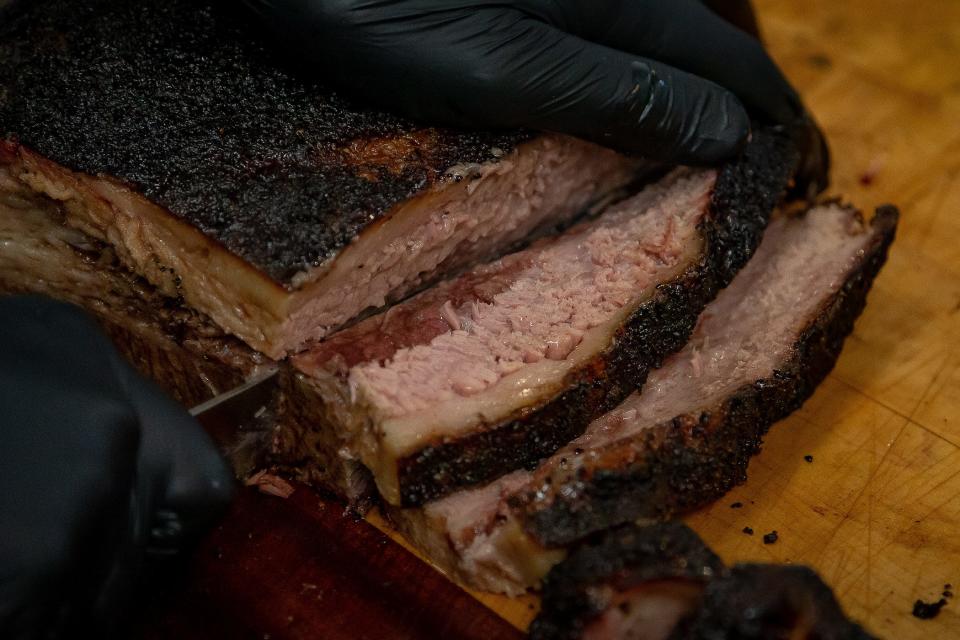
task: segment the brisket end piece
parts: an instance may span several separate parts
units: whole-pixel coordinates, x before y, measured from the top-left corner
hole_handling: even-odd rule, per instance
[[[772,422],[799,406],[831,368],[857,316],[894,235],[897,213],[892,207],[881,208],[868,226],[856,211],[831,204],[797,215],[780,215],[772,221],[754,258],[705,310],[689,343],[650,374],[643,390],[592,423],[584,434],[530,471],[519,471],[478,488],[460,491],[418,508],[393,508],[389,512],[404,534],[450,575],[475,588],[514,594],[536,585],[576,542],[601,530],[638,519],[659,518],[712,501],[743,479],[749,457],[758,451],[760,439]]]
[[[541,613],[530,626],[531,640],[559,640],[637,638],[648,640],[663,640],[675,629],[679,621],[697,609],[707,584],[727,571],[721,561],[690,528],[678,522],[667,522],[644,527],[626,526],[607,531],[597,540],[585,541],[565,560],[551,570],[544,582]]]
[[[631,525],[618,527],[579,545],[568,558],[551,570],[545,581],[541,612],[531,625],[530,636],[535,640],[740,640],[782,639],[813,640],[868,640],[872,637],[844,614],[828,586],[809,567],[748,564],[727,569],[694,532],[678,521],[642,527]]]
[[[845,340],[863,309],[870,286],[885,261],[899,216],[893,207],[881,207],[872,220],[868,242],[839,288],[821,306],[792,346],[790,356],[775,364],[771,374],[759,375],[727,396],[712,394],[713,401],[692,411],[677,413],[672,418],[629,437],[596,447],[583,456],[571,456],[571,464],[548,463],[537,471],[536,485],[547,484],[546,494],[532,492],[515,502],[524,513],[526,530],[545,546],[562,546],[595,531],[638,518],[660,518],[711,502],[745,480],[749,459],[759,451],[763,435],[772,424],[790,414],[804,402],[833,367]],[[675,369],[662,369],[638,401],[653,398],[663,376],[692,374],[682,371],[683,357],[693,358],[692,369],[704,366],[695,360],[702,357],[695,346],[674,360]],[[857,227],[860,214],[848,212],[849,223]],[[662,408],[648,405],[653,416]],[[587,442],[578,442],[573,447],[588,448]],[[722,317],[723,307],[711,311]],[[673,403],[666,402],[663,408],[673,408]],[[631,407],[643,413],[643,406]]]
[[[684,344],[702,309],[750,257],[790,176],[797,158],[787,138],[774,131],[759,131],[742,158],[717,171],[680,170],[565,233],[472,271],[347,329],[290,361],[300,374],[287,378],[312,389],[326,417],[318,423],[281,426],[279,454],[286,457],[303,443],[326,437],[309,431],[332,430],[340,434],[344,453],[370,467],[382,496],[391,504],[416,505],[538,462],[581,433],[591,420],[611,409],[642,384],[650,368]]]
[[[326,334],[368,310],[388,304],[447,275],[504,251],[538,232],[566,222],[632,180],[638,162],[573,138],[517,132],[462,132],[429,128],[347,101],[282,60],[227,3],[186,0],[89,0],[20,0],[5,10],[0,27],[0,162],[14,179],[70,209],[67,225],[111,246],[121,264],[170,298],[178,298],[254,348],[276,358]]]

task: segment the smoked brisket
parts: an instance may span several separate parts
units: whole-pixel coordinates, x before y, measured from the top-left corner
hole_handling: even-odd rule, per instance
[[[846,338],[864,307],[870,285],[883,264],[896,227],[898,213],[891,207],[880,208],[868,228],[857,212],[834,206],[815,210],[794,222],[784,221],[771,232],[771,247],[781,244],[776,256],[760,260],[706,313],[692,342],[648,380],[648,386],[568,448],[569,465],[553,459],[538,468],[535,482],[541,487],[516,502],[526,512],[527,530],[546,546],[561,545],[608,526],[638,518],[656,518],[695,507],[717,498],[746,479],[746,464],[758,451],[766,429],[798,408],[832,369]],[[777,278],[808,279],[794,289]],[[816,254],[803,251],[805,241],[818,246]],[[795,298],[783,299],[784,292],[794,292]],[[630,428],[631,421],[650,426]],[[771,313],[764,305],[778,305]],[[577,491],[563,490],[575,483]]]
[[[638,162],[573,138],[520,132],[458,132],[427,127],[349,102],[278,57],[231,4],[189,0],[20,0],[5,9],[0,20],[0,164],[11,179],[59,204],[63,225],[109,247],[120,268],[138,276],[156,292],[201,315],[207,323],[275,359],[299,349],[370,309],[381,307],[458,270],[511,249],[537,233],[565,223],[633,180]]]
[[[649,370],[686,342],[701,310],[750,258],[797,161],[789,141],[776,131],[757,131],[742,157],[717,170],[680,170],[560,236],[478,268],[343,331],[290,360],[296,370],[286,377],[292,393],[318,409],[310,416],[294,415],[278,431],[278,457],[299,461],[337,456],[317,452],[331,446],[350,464],[358,460],[372,471],[381,495],[392,504],[418,505],[454,490],[530,466],[581,434],[590,421],[611,409],[642,384]]]
[[[756,256],[706,310],[689,344],[651,373],[643,390],[591,424],[585,433],[530,471],[517,471],[477,489],[464,490],[416,509],[390,509],[390,514],[407,536],[453,576],[474,587],[514,594],[535,585],[570,545],[588,535],[635,519],[658,519],[714,500],[745,479],[748,460],[758,451],[766,429],[802,404],[832,367],[885,257],[896,227],[897,213],[892,207],[881,208],[868,225],[855,210],[827,204],[802,215],[780,216],[772,223]]]

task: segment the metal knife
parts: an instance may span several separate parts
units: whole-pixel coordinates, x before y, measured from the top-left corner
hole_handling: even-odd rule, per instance
[[[278,367],[258,373],[241,385],[216,396],[189,409],[189,413],[198,420],[229,460],[238,476],[242,477],[263,464],[262,457],[268,449],[268,442],[274,423]]]

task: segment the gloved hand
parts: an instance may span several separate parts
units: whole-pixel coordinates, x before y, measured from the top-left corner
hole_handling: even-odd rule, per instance
[[[759,120],[793,126],[801,143],[810,149],[802,180],[821,188],[826,185],[826,147],[796,93],[756,38],[724,20],[698,0],[439,0],[244,0],[277,35],[278,45],[292,50],[305,66],[366,99],[430,123],[482,127],[525,127],[567,133],[656,160],[692,164],[712,164],[736,154],[749,136],[748,110]],[[741,0],[713,1],[712,5],[727,5],[745,28],[756,28],[748,2]]]
[[[0,298],[0,637],[7,639],[67,637],[110,637],[147,556],[174,553],[190,536],[212,523],[229,501],[233,486],[231,474],[204,432],[186,412],[127,366],[92,320],[74,307],[37,297]]]

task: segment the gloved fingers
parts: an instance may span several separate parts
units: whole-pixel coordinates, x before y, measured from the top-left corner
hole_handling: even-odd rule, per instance
[[[747,108],[762,118],[785,125],[790,129],[802,155],[801,165],[797,173],[794,195],[811,198],[828,186],[829,151],[824,137],[797,94],[757,39],[747,32],[757,30],[751,4],[745,0],[674,0],[668,3],[648,0],[605,4],[602,10],[585,12],[579,19],[588,36],[605,44],[664,62],[717,83],[733,92]],[[582,11],[583,3],[572,0],[572,4]],[[739,24],[741,29],[726,21],[727,16]],[[722,16],[711,11],[706,4],[718,10]]]
[[[95,592],[94,601],[86,609],[88,617],[83,626],[93,635],[100,637],[114,637],[127,617],[128,605],[140,578],[145,562],[144,536],[146,527],[144,509],[150,510],[150,499],[145,501],[137,480],[126,496],[127,507],[124,511],[123,520],[110,529],[119,533],[119,538],[104,546],[111,558],[102,564],[107,570]]]
[[[93,318],[79,307],[39,295],[18,295],[4,298],[0,311],[0,322],[4,328],[17,336],[17,340],[4,344],[4,365],[32,368],[44,365],[49,360],[59,361],[62,366],[56,369],[45,368],[44,372],[47,376],[54,374],[79,386],[95,390],[101,395],[105,393],[116,396],[112,391],[112,372],[108,364],[113,347]]]
[[[497,3],[472,3],[481,7],[468,10],[455,4],[429,9],[426,2],[408,2],[386,6],[359,4],[340,10],[338,4],[306,0],[275,0],[267,13],[274,28],[294,42],[305,60],[322,67],[335,80],[365,98],[434,124],[500,127],[527,127],[571,134],[660,161],[712,164],[734,155],[744,143],[750,127],[744,108],[732,93],[713,83],[659,62],[591,42],[554,27],[520,3],[509,8]],[[415,27],[423,37],[408,36]]]
[[[125,388],[139,417],[141,429],[141,444],[138,462],[138,495],[143,541],[151,554],[173,553],[181,549],[188,540],[204,530],[223,514],[233,495],[233,475],[214,444],[198,422],[150,381],[141,377],[124,362],[118,362]]]
[[[737,153],[747,138],[750,123],[742,106],[731,93],[713,83],[659,63],[597,45],[562,32],[525,16],[496,38],[507,44],[487,48],[485,54],[467,64],[449,98],[469,119],[480,124],[523,126],[571,134],[657,160],[694,164],[712,164]]]
[[[827,187],[830,163],[829,150],[824,136],[796,92],[760,43],[755,15],[749,0],[675,0],[671,3],[651,2],[643,14],[651,21],[647,24],[656,31],[644,40],[655,47],[641,46],[637,51],[718,83],[736,94],[748,108],[761,117],[788,126],[801,153],[801,164],[797,171],[794,195],[811,199]],[[622,31],[626,22],[616,21],[613,34]],[[629,10],[636,11],[645,3],[629,3]]]
[[[159,513],[156,535],[149,536],[152,541],[177,547],[182,539],[212,520],[229,501],[232,490],[232,474],[199,424],[152,383],[141,377],[123,360],[92,318],[77,307],[37,296],[9,297],[0,308],[0,319],[5,327],[15,328],[19,341],[6,346],[0,378],[18,376],[21,382],[36,378],[35,388],[54,385],[58,391],[32,407],[11,397],[10,406],[31,413],[31,419],[60,433],[46,448],[71,448],[77,459],[92,459],[136,463],[138,489],[143,513],[151,514],[144,521],[147,533],[154,526],[153,511]],[[100,495],[110,487],[104,486],[109,470],[96,468],[82,475],[76,470],[68,491],[61,491],[46,499],[73,500],[73,496]],[[68,427],[55,418],[74,414],[80,422]],[[26,441],[23,446],[35,451],[42,445]],[[22,438],[43,438],[45,434],[28,432]],[[10,461],[8,469],[30,461]],[[141,533],[141,542],[147,543],[148,534]]]
[[[42,472],[50,475],[50,482],[36,488],[28,487],[34,510],[40,512],[34,516],[9,503],[7,497],[0,498],[0,511],[17,523],[17,534],[3,542],[4,552],[18,550],[16,559],[0,553],[0,563],[6,573],[0,583],[0,638],[63,637],[74,629],[98,629],[112,627],[130,593],[130,588],[115,590],[113,597],[107,594],[117,575],[130,575],[136,568],[118,563],[117,548],[129,547],[131,536],[129,507],[135,476],[136,429],[119,437],[127,442],[115,443],[120,452],[95,458],[98,464],[80,476],[95,474],[103,478],[78,478],[76,467],[58,469],[48,465]],[[24,478],[6,478],[0,473],[4,485],[16,489]],[[95,421],[80,425],[94,430],[99,426]],[[63,459],[76,454],[76,449],[59,454]],[[8,536],[13,528],[12,523],[4,532]],[[32,534],[28,542],[23,533]],[[54,520],[48,512],[53,507]]]
[[[774,123],[789,124],[804,114],[800,98],[758,40],[715,14],[699,0],[673,0],[666,2],[656,0],[622,1],[604,4],[602,9],[585,11],[578,0],[573,0],[582,16],[579,23],[580,35],[590,40],[619,50],[653,59],[714,82],[733,92],[750,111]]]
[[[87,623],[95,600],[113,567],[114,544],[128,537],[128,500],[134,484],[140,431],[136,415],[120,386],[112,366],[113,347],[92,318],[74,306],[35,296],[19,296],[0,299],[0,325],[5,329],[0,341],[0,412],[4,421],[4,444],[0,449],[0,485],[10,489],[0,493],[0,513],[5,520],[0,545],[0,566],[4,574],[0,582],[0,620],[18,630],[2,629],[0,636],[9,637],[38,637],[41,632],[57,638],[60,631]]]

